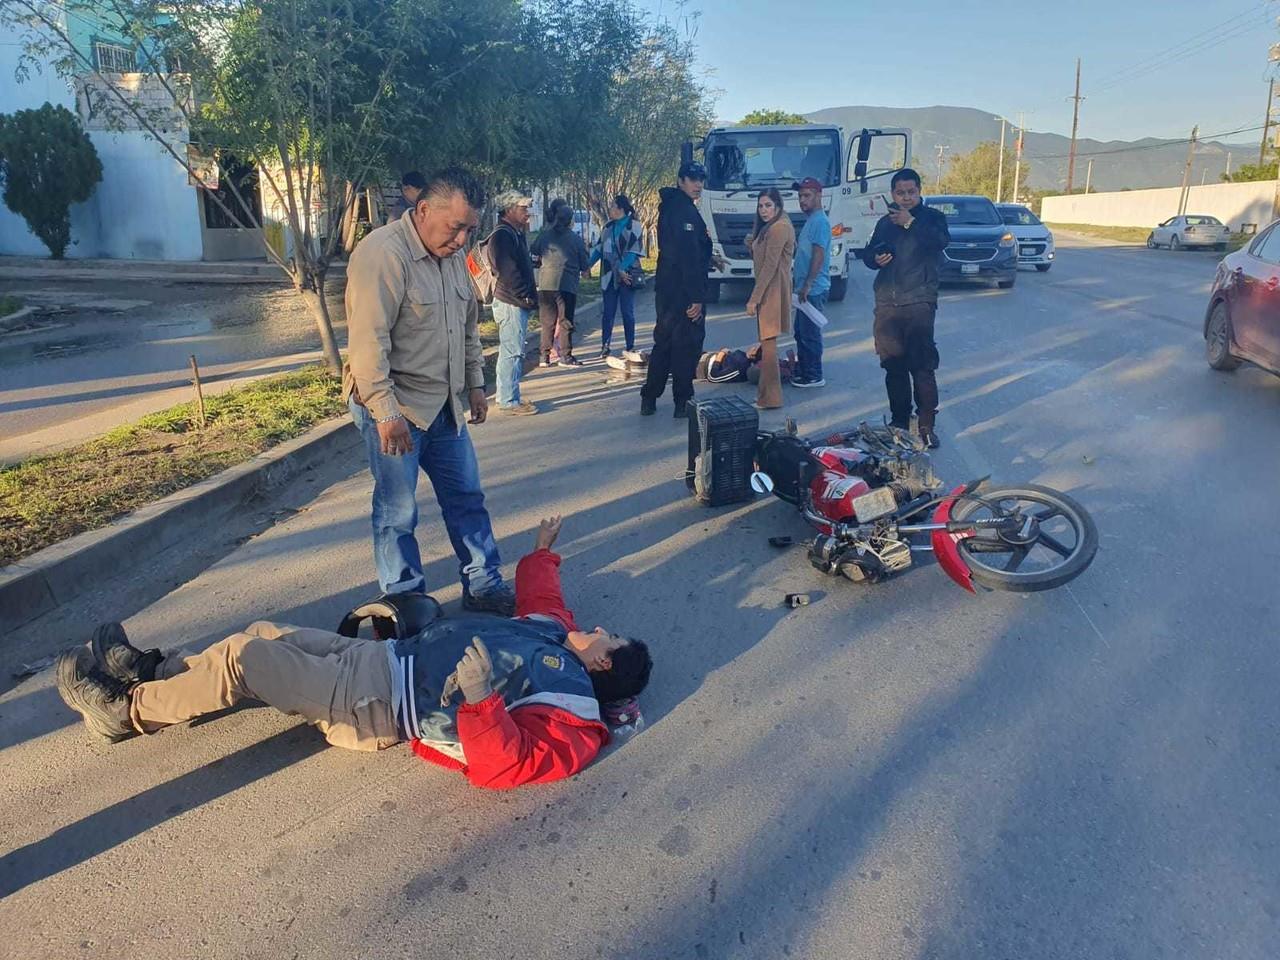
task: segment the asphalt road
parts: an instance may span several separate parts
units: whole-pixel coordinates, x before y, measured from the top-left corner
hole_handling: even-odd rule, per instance
[[[61,307],[65,311],[42,319],[31,330],[0,335],[0,463],[84,440],[161,408],[192,399],[188,358],[195,355],[208,391],[214,393],[251,377],[290,369],[320,357],[315,323],[293,289],[253,284],[240,286],[104,280],[82,281],[60,279],[32,281],[0,280],[0,292],[17,296],[34,305]],[[328,296],[340,347],[346,343],[341,287]]]
[[[510,565],[529,545],[540,514],[566,512],[563,573],[580,620],[647,638],[658,662],[643,704],[649,727],[567,783],[486,794],[396,748],[377,756],[327,749],[314,731],[263,709],[247,709],[114,746],[91,743],[51,690],[48,671],[0,696],[0,954],[17,957],[586,958],[957,958],[1164,958],[1218,960],[1280,956],[1280,700],[1275,479],[1280,472],[1280,380],[1251,369],[1217,375],[1203,363],[1200,327],[1211,258],[1065,242],[1051,274],[1024,273],[1013,291],[948,290],[940,309],[942,476],[1045,483],[1070,491],[1094,513],[1103,545],[1092,568],[1067,588],[1040,595],[965,594],[927,564],[873,588],[820,577],[801,553],[771,550],[767,535],[804,532],[790,508],[775,499],[711,511],[691,502],[682,483],[684,423],[638,416],[635,386],[606,384],[598,369],[539,371],[528,392],[549,408],[537,417],[499,420],[474,430],[498,535]],[[367,522],[369,482],[362,473],[329,487],[316,502],[130,618],[128,628],[141,643],[207,642],[262,616],[325,626],[372,591]],[[884,412],[863,277],[828,328],[827,389],[787,392],[788,411],[813,433]],[[442,527],[426,493],[420,541],[441,600],[459,597]],[[751,338],[739,301],[714,311],[709,341],[735,345]],[[780,606],[784,592],[811,590],[815,603],[791,613]]]

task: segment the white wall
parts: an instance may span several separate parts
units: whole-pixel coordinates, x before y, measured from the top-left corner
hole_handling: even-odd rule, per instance
[[[1175,187],[1130,191],[1046,197],[1042,200],[1041,219],[1051,223],[1075,223],[1097,225],[1151,227],[1177,214],[1181,189]],[[1241,230],[1243,224],[1252,223],[1260,230],[1276,217],[1276,201],[1280,180],[1238,183],[1223,183],[1191,187],[1186,213],[1215,216],[1235,231]]]
[[[196,189],[188,185],[186,170],[156,142],[137,131],[115,133],[93,130],[89,133],[103,165],[103,179],[87,202],[72,209],[74,223],[77,213],[87,213],[86,220],[99,225],[91,242],[84,242],[67,256],[129,259],[201,261],[203,244]]]

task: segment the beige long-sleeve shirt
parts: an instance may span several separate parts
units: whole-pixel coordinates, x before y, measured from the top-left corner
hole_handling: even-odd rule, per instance
[[[460,431],[468,409],[464,394],[471,388],[484,386],[483,355],[478,332],[480,309],[466,267],[463,251],[440,261],[426,250],[413,224],[411,211],[398,220],[373,230],[356,248],[348,264],[345,300],[348,331],[348,355],[344,370],[344,399],[354,391],[376,420],[402,415],[421,428],[429,428],[446,402],[452,403],[455,421]]]

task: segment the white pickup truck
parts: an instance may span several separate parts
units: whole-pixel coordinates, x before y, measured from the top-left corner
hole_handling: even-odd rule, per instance
[[[832,227],[830,300],[840,301],[846,294],[851,263],[868,241],[878,219],[885,214],[891,198],[890,179],[911,157],[911,132],[905,129],[863,129],[847,133],[833,124],[715,127],[699,145],[685,144],[684,159],[691,159],[699,149],[707,172],[699,207],[711,235],[714,252],[725,259],[726,266],[711,273],[709,300],[718,301],[722,283],[753,280],[753,262],[744,242],[753,224],[760,189],[774,186],[781,192],[785,209],[799,233],[806,217],[799,209],[796,184],[809,176],[824,184],[823,205]]]

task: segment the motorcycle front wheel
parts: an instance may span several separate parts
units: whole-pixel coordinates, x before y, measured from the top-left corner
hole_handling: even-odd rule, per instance
[[[975,582],[991,589],[1018,592],[1036,592],[1057,588],[1078,577],[1091,563],[1098,549],[1098,533],[1092,517],[1078,502],[1054,489],[1037,485],[1016,487],[991,487],[974,496],[957,501],[951,513],[952,520],[960,521],[1014,515],[1033,520],[1028,531],[1021,527],[1015,534],[994,530],[982,530],[959,541],[957,547]]]

